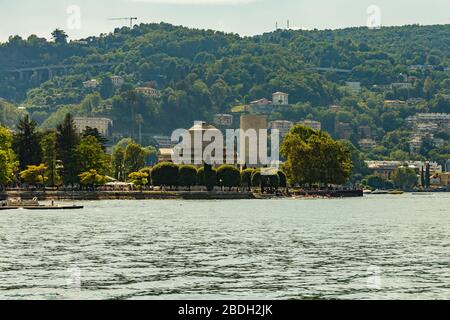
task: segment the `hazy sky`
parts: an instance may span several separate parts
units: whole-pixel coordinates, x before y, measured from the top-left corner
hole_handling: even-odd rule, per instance
[[[312,29],[337,28],[366,25],[369,18],[367,10],[373,4],[380,8],[381,25],[426,24],[450,24],[450,0],[39,0],[0,0],[0,41],[6,41],[9,36],[18,34],[24,37],[33,34],[49,38],[50,32],[58,27],[64,29],[72,39],[109,32],[118,26],[129,25],[128,21],[111,21],[107,18],[137,16],[140,22],[159,22],[164,21],[178,25],[219,30],[238,33],[242,35],[251,35],[273,30],[277,21],[280,27],[285,27],[289,18],[292,28]],[[74,5],[80,8],[81,25],[77,25],[71,17],[76,17],[76,13],[72,16],[66,11]]]

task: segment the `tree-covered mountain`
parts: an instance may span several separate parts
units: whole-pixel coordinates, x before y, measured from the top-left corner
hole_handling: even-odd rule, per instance
[[[68,43],[63,31],[55,30],[52,42],[32,35],[26,40],[16,36],[0,46],[0,96],[23,107],[44,127],[55,127],[69,111],[74,115],[107,116],[115,120],[115,129],[124,135],[136,136],[136,122],[142,123],[143,134],[167,133],[176,128],[190,126],[194,120],[212,120],[213,115],[220,112],[230,112],[230,108],[264,97],[269,98],[274,91],[289,93],[292,106],[280,109],[270,115],[271,120],[290,120],[295,122],[306,119],[321,120],[324,129],[337,136],[335,123],[347,123],[353,131],[351,140],[356,146],[361,137],[358,131],[361,126],[368,126],[379,145],[369,153],[374,158],[410,157],[408,138],[410,134],[404,120],[418,112],[450,112],[450,49],[450,25],[387,27],[373,30],[366,28],[351,28],[339,30],[280,30],[253,37],[247,37],[210,30],[191,29],[163,23],[117,29],[112,33]],[[133,88],[147,83],[161,91],[161,98],[153,98],[134,92]],[[385,100],[415,100],[399,108],[392,108],[386,105]],[[360,82],[363,89],[358,94],[346,88],[346,82]],[[111,82],[111,76],[121,76],[126,82],[116,89]],[[92,79],[99,80],[98,88],[84,88],[83,82]],[[391,83],[412,83],[411,87],[391,87]],[[445,151],[438,158],[445,158],[449,152],[447,145],[440,148]],[[430,149],[414,156],[429,157]],[[338,112],[330,110],[329,105],[341,106]],[[448,132],[442,132],[439,136],[448,137]],[[46,70],[51,65],[55,70]]]

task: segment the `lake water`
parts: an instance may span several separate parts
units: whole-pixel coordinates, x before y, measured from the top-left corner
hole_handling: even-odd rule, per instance
[[[370,196],[363,198],[326,200],[160,201],[112,201],[84,202],[85,209],[80,211],[4,211],[0,213],[0,298],[15,299],[318,299],[450,299],[450,194],[416,195],[407,194],[400,196]]]

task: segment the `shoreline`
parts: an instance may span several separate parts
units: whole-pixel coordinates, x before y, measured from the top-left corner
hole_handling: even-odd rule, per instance
[[[78,191],[74,192],[68,191],[8,191],[0,192],[0,200],[5,200],[9,198],[19,198],[26,200],[36,198],[40,201],[47,201],[51,200],[60,201],[85,201],[108,200],[246,200],[285,199],[295,197],[313,197],[334,198],[363,197],[363,191],[359,190],[352,190],[350,191],[324,191],[298,192],[290,194],[274,195],[276,194],[263,194],[252,192],[234,192],[178,191],[145,191],[141,192],[137,191],[100,191],[96,192],[90,191]]]

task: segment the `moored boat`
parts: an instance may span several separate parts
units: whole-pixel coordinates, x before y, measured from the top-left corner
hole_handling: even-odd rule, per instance
[[[83,206],[78,206],[74,205],[72,206],[45,206],[27,207],[23,207],[23,209],[28,210],[75,210],[82,209],[85,207]]]
[[[389,194],[392,195],[403,195],[404,193],[404,191],[398,190],[392,190],[394,191],[390,191]]]
[[[384,190],[378,190],[378,189],[372,192],[373,195],[384,195],[389,194],[389,192]]]
[[[32,210],[70,210],[83,209],[85,206],[75,205],[68,206],[70,205],[56,205],[52,200],[50,205],[43,205],[39,203],[37,198],[30,200],[23,200],[20,198],[12,198],[7,200],[0,203],[0,209],[3,210],[19,209]]]

